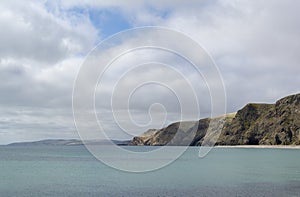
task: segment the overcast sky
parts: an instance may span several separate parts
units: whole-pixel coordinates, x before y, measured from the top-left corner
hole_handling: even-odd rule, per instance
[[[4,144],[17,141],[27,141],[51,138],[78,138],[72,115],[72,96],[73,84],[80,67],[89,51],[104,39],[120,31],[136,27],[153,25],[167,27],[181,32],[189,36],[203,46],[212,57],[219,68],[224,81],[227,98],[227,112],[235,112],[249,102],[258,102],[271,103],[287,95],[300,92],[300,54],[300,1],[294,0],[255,1],[251,0],[175,1],[170,0],[150,1],[100,1],[87,0],[69,1],[44,1],[1,1],[0,6],[0,112],[0,144]],[[155,96],[161,94],[165,97],[171,96],[172,92],[153,88],[146,88],[135,95],[131,104],[135,117],[142,123],[149,122],[148,110],[152,103],[159,102]],[[140,78],[133,74],[130,83],[135,83],[141,78],[152,76],[159,77],[163,72],[163,77],[172,81],[174,74],[155,68],[155,64],[145,77],[146,70],[138,71]],[[171,115],[167,117],[167,123],[178,120],[178,106],[175,101],[165,103],[165,108]],[[112,138],[127,138],[115,132],[115,125],[109,125],[112,120],[108,118],[106,122],[108,128],[112,128]],[[200,105],[204,107],[202,117],[209,113],[209,108],[205,108],[208,97]],[[115,63],[120,68],[128,60],[124,59],[122,63]],[[159,117],[155,119],[159,122],[149,126],[154,127],[160,124]],[[126,89],[126,80],[121,85],[120,89]],[[163,55],[152,52],[150,57]],[[209,95],[207,91],[201,92],[203,97]],[[200,87],[205,82],[195,82]],[[112,73],[117,75],[118,71],[112,69]],[[133,131],[133,135],[143,131]],[[192,71],[189,75],[193,81]],[[98,108],[101,112],[101,101]],[[121,94],[118,99],[123,99]]]

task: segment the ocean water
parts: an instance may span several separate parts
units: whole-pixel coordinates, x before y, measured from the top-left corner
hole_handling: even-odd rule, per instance
[[[131,173],[115,170],[103,164],[97,160],[82,146],[0,146],[0,196],[31,196],[35,197],[46,196],[135,196],[209,196],[273,196],[300,196],[300,150],[286,149],[267,149],[215,148],[204,158],[198,158],[198,147],[190,147],[178,160],[164,168],[149,173]],[[141,151],[153,148],[151,147],[128,147],[134,150]],[[112,155],[114,158],[119,159],[118,155]]]

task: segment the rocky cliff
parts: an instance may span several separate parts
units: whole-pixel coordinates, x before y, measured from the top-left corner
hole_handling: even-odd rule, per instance
[[[221,132],[217,135],[216,145],[300,145],[300,94],[295,95],[292,95],[279,100],[274,104],[258,104],[252,103],[248,104],[236,113],[232,114],[228,114],[221,117],[202,119],[198,121],[182,122],[173,123],[165,128],[156,130],[154,129],[148,131],[142,135],[134,137],[130,145],[186,145],[197,146],[201,145],[204,141],[209,143],[210,135],[216,132]],[[221,129],[217,128],[222,125]]]

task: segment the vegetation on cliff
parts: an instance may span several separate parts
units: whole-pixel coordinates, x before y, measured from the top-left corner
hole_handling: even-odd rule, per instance
[[[183,145],[200,146],[207,137],[207,128],[214,129],[214,127],[209,127],[213,121],[218,122],[223,126],[216,142],[216,145],[300,145],[300,94],[296,94],[280,99],[274,104],[258,104],[252,103],[248,104],[236,113],[232,114],[228,114],[224,116],[216,118],[208,118],[197,121],[181,122],[174,123],[164,128],[157,130],[153,129],[140,136],[134,137],[130,145]]]

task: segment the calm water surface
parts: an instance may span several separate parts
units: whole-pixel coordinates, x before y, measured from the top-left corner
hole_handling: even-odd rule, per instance
[[[126,173],[108,167],[97,160],[82,146],[0,146],[0,196],[31,196],[35,197],[46,196],[267,196],[300,196],[300,150],[276,149],[252,149],[230,148],[215,148],[203,159],[198,158],[198,147],[190,147],[185,154],[169,166],[153,172],[143,173]],[[128,147],[133,150],[140,151],[153,147]],[[125,158],[121,156],[112,155],[116,160]],[[142,165],[146,165],[146,161],[140,161]],[[107,155],[112,157],[108,150]]]

